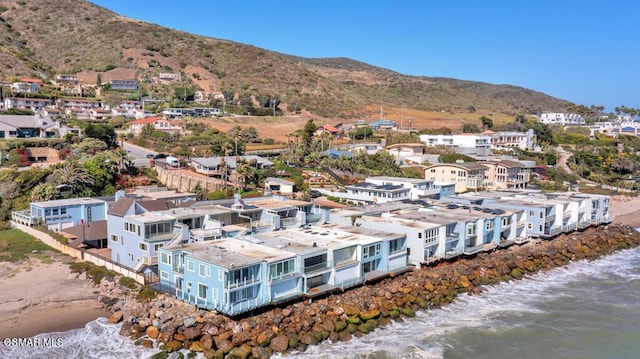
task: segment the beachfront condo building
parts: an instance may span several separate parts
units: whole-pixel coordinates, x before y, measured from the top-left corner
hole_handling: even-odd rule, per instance
[[[407,262],[406,236],[402,235],[357,227],[324,226],[302,228],[244,236],[240,238],[228,238],[200,243],[192,243],[160,248],[158,268],[161,288],[189,303],[230,315],[238,314],[267,305],[298,297],[313,297],[336,290],[342,290],[411,269]]]

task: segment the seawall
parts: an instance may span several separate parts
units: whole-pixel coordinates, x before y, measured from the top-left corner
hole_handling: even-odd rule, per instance
[[[181,302],[167,294],[162,294],[148,302],[139,302],[133,294],[120,287],[115,280],[104,280],[101,284],[101,300],[109,310],[113,312],[112,321],[124,320],[121,333],[146,346],[169,352],[181,349],[202,352],[206,358],[239,357],[267,358],[276,353],[283,353],[293,350],[301,350],[325,340],[348,341],[355,337],[365,335],[375,328],[416,315],[416,311],[445,306],[462,293],[479,293],[485,285],[511,280],[519,280],[528,274],[565,265],[574,260],[594,259],[621,249],[632,248],[640,245],[640,234],[627,225],[612,224],[560,236],[550,241],[535,241],[526,244],[420,269],[370,285],[361,286],[339,294],[334,294],[311,302],[301,301],[265,310],[253,316],[241,318],[231,318],[209,311],[201,310]]]

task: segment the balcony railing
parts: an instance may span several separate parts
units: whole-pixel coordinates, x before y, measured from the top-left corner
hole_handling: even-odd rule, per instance
[[[583,219],[585,220],[581,220],[578,224],[578,228],[583,229],[589,227],[591,225],[591,221],[588,219]]]
[[[566,233],[571,232],[577,229],[578,226],[577,223],[570,223],[568,224],[564,224],[562,227],[563,232]]]
[[[12,219],[13,221],[21,223],[25,225],[31,226],[35,220],[36,219],[35,217],[31,217],[30,211],[28,210],[23,210],[19,211],[13,211],[12,214]]]
[[[238,280],[233,282],[227,282],[227,284],[226,288],[229,289],[233,289],[252,285],[253,284],[260,282],[260,278],[258,277],[252,277],[250,278],[243,278],[242,280]]]
[[[284,226],[289,226],[299,224],[300,222],[298,219],[298,218],[293,217],[295,218],[281,218],[281,225]]]
[[[560,226],[555,226],[551,227],[545,227],[544,232],[543,234],[546,236],[554,236],[560,234],[562,231],[562,227]]]
[[[184,274],[184,266],[182,265],[174,265],[172,268],[173,271],[177,273]]]
[[[460,237],[458,232],[451,232],[446,235],[446,241],[449,242],[455,241],[459,239]]]
[[[308,274],[325,270],[330,269],[331,265],[331,261],[327,261],[308,266],[303,267],[303,273]]]

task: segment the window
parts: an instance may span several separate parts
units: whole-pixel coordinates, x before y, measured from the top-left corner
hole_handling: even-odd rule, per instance
[[[151,236],[168,233],[172,233],[172,223],[170,222],[161,222],[163,223],[158,223],[146,224],[145,227],[145,238],[149,238]]]
[[[531,211],[529,211],[529,216],[533,217],[534,215],[534,211],[529,210]]]
[[[218,273],[218,280],[221,282],[225,281],[224,280],[224,272],[223,270],[219,270]]]
[[[157,252],[159,248],[165,247],[164,246],[164,244],[162,243],[157,243],[159,244],[154,244],[154,252]]]
[[[475,224],[467,224],[467,235],[475,235],[476,233],[476,228]]]
[[[242,268],[229,272],[229,283],[234,283],[241,282],[250,281],[251,277],[250,268]]]
[[[489,221],[485,223],[487,224],[486,225],[485,227],[487,231],[489,231],[493,230],[495,226],[495,222],[493,221]]]
[[[212,288],[212,298],[214,302],[216,302],[218,297],[218,289],[216,288]]]
[[[540,212],[540,217],[542,220],[543,216],[543,212]]]
[[[542,232],[543,230],[543,226],[541,225],[539,225],[539,231]]]
[[[419,232],[418,234],[418,238],[421,239],[422,237],[422,232]]]
[[[113,234],[111,234],[110,237],[111,241],[114,242],[119,243],[119,237],[117,235]]]
[[[207,297],[207,286],[201,283],[198,283],[198,297],[202,299],[206,299]]]
[[[506,226],[504,227],[511,225],[512,220],[511,217],[503,217],[502,220],[502,226]]]
[[[59,214],[59,210],[58,208],[54,208],[52,211],[52,215],[54,215],[54,216]]]
[[[269,278],[272,279],[285,276],[295,272],[295,259],[290,259],[281,262],[270,264],[269,271]]]
[[[146,243],[142,242],[140,242],[139,245],[139,249],[143,251],[147,251],[148,249],[148,247]]]
[[[161,270],[160,273],[161,280],[162,279],[168,280],[169,278],[168,272],[164,271]]]
[[[438,242],[439,232],[439,228],[433,228],[435,229],[430,229],[426,231],[425,232],[425,244],[430,244]]]
[[[527,229],[531,230],[532,228],[532,223],[528,223],[527,225]]]
[[[232,303],[236,303],[250,299],[256,297],[258,292],[258,288],[259,287],[255,286],[254,287],[250,287],[241,289],[237,291],[234,291],[229,294],[230,302]]]
[[[91,222],[92,220],[92,207],[87,207],[87,222]]]
[[[196,271],[195,270],[195,266],[193,261],[187,261],[187,269],[192,272]]]
[[[390,254],[393,254],[405,251],[406,250],[405,241],[404,239],[396,239],[389,242],[390,252]]]
[[[202,264],[199,264],[199,275],[202,277],[210,277],[210,267]]]
[[[60,214],[63,215],[67,213],[67,209],[65,208],[61,208],[60,210]]]
[[[124,222],[124,230],[129,232],[136,233],[136,228],[135,224],[128,222]]]
[[[160,253],[160,259],[161,263],[162,263],[166,264],[171,265],[172,259],[172,257],[167,253],[162,252],[164,253]]]
[[[380,255],[381,251],[381,246],[379,242],[378,244],[372,245],[364,248],[363,257],[363,259],[369,258],[371,257]]]

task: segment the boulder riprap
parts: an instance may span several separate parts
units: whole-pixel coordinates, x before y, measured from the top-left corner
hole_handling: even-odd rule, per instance
[[[507,280],[518,280],[538,271],[567,264],[571,260],[594,259],[621,249],[634,247],[640,244],[640,233],[627,226],[614,224],[559,236],[551,241],[537,241],[489,253],[482,253],[472,258],[440,263],[390,278],[311,301],[303,300],[282,307],[263,311],[259,314],[235,319],[210,311],[199,310],[164,293],[151,301],[140,301],[133,292],[118,285],[118,279],[104,279],[100,285],[100,302],[114,314],[108,320],[113,323],[123,322],[120,334],[153,342],[154,346],[164,351],[159,356],[182,349],[200,352],[207,358],[239,357],[267,358],[275,353],[284,353],[294,350],[302,350],[326,340],[348,341],[394,321],[407,320],[426,308],[436,308],[450,303],[461,293],[479,293],[481,286]]]

